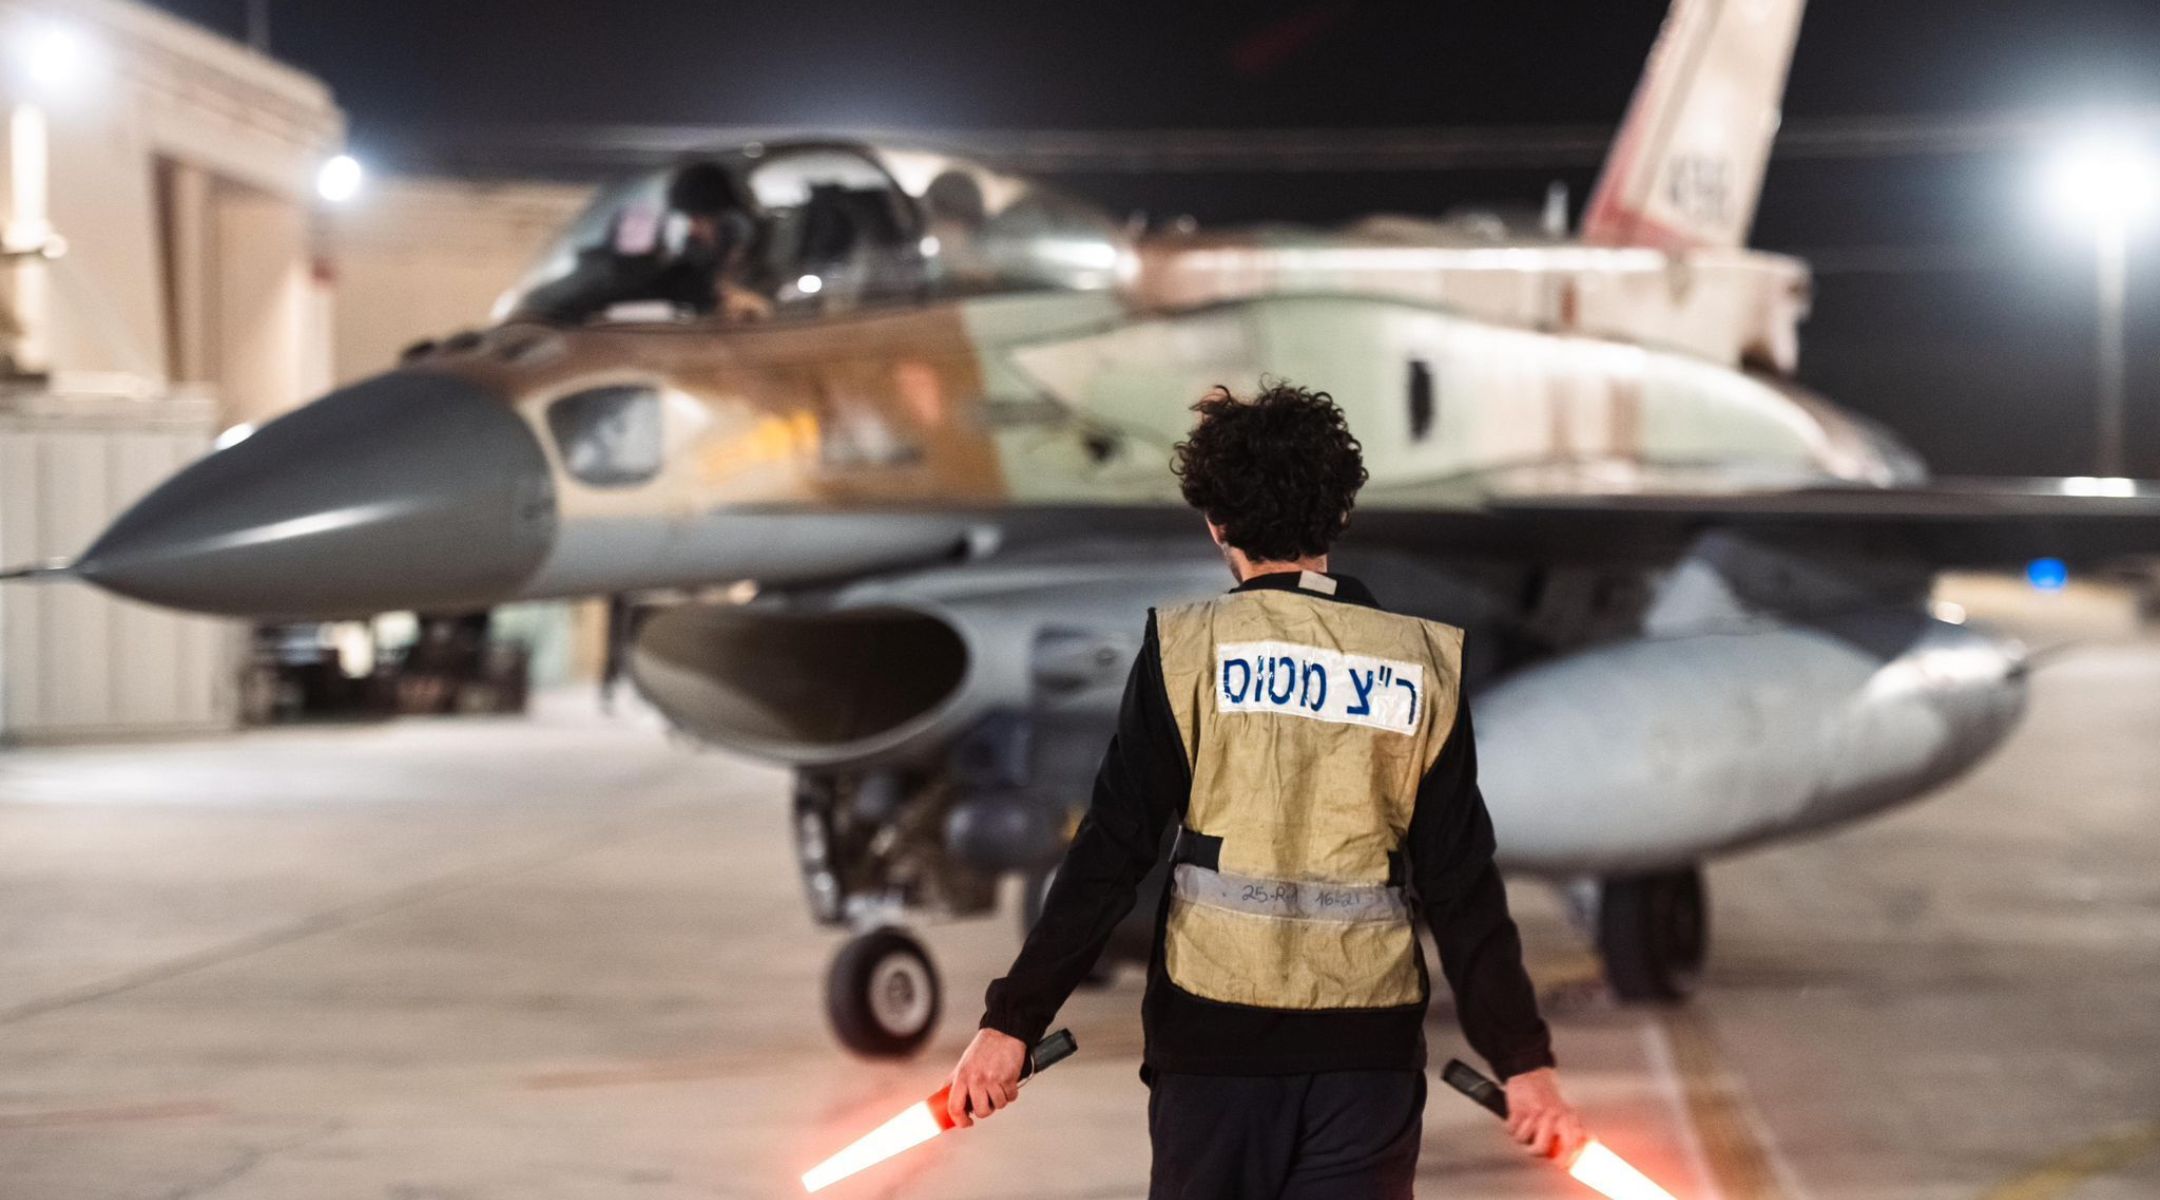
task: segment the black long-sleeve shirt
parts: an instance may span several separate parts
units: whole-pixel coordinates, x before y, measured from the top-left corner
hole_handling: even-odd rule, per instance
[[[1162,678],[1153,614],[1127,683],[1116,729],[1095,781],[1091,805],[1045,899],[1042,913],[1008,974],[990,985],[982,1024],[1031,1043],[1039,1039],[1135,902],[1136,886],[1161,856],[1170,822],[1183,820],[1191,787],[1190,768]],[[1466,701],[1439,756],[1420,783],[1406,845],[1412,893],[1434,934],[1465,1037],[1501,1079],[1553,1063],[1549,1033],[1540,1016],[1498,870],[1491,822],[1476,782],[1475,749]],[[1164,971],[1162,947],[1167,900],[1158,915],[1143,1012],[1147,1070],[1205,1074],[1280,1074],[1362,1069],[1423,1068],[1425,1001],[1394,1008],[1320,1011],[1266,1009],[1202,999],[1176,986]],[[1351,577],[1337,576],[1336,601],[1379,607],[1367,589]],[[1295,586],[1296,573],[1255,576],[1240,588]]]

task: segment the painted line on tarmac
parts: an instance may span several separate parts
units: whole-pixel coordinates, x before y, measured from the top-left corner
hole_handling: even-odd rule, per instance
[[[1726,1200],[1689,1107],[1685,1087],[1665,1028],[1658,1020],[1644,1022],[1641,1030],[1644,1054],[1680,1135],[1684,1155],[1695,1178],[1697,1192],[1707,1200]]]
[[[210,1100],[179,1100],[163,1102],[12,1113],[0,1113],[0,1132],[58,1127],[217,1117],[228,1115],[225,1106]]]
[[[1659,1014],[1656,1019],[1677,1072],[1691,1126],[1700,1140],[1718,1192],[1727,1200],[1806,1200],[1807,1195],[1773,1135],[1721,1055],[1708,1016],[1690,1005]]]
[[[1983,1194],[1981,1200],[2056,1200],[2088,1181],[2112,1173],[2160,1149],[2160,1120],[2119,1129],[2070,1148]]]

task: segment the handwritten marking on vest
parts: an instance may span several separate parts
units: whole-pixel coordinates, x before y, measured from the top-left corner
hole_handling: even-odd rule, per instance
[[[1277,641],[1221,643],[1217,646],[1216,697],[1218,712],[1289,715],[1405,733],[1414,732],[1422,715],[1423,671],[1420,664]]]
[[[1193,864],[1180,864],[1173,873],[1173,893],[1182,901],[1258,916],[1301,921],[1401,921],[1408,918],[1407,900],[1400,888],[1382,885],[1262,880],[1218,873]]]

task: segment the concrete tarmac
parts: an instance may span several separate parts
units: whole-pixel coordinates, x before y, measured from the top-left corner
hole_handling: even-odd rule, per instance
[[[528,721],[477,719],[267,732],[199,742],[0,753],[0,1200],[326,1198],[385,1200],[787,1197],[809,1163],[937,1084],[969,1034],[982,988],[1015,947],[1010,917],[929,930],[947,980],[946,1021],[931,1053],[912,1065],[857,1064],[829,1040],[818,995],[835,938],[806,917],[785,837],[784,776],[559,698]],[[2000,756],[1929,802],[1817,841],[1765,850],[1713,865],[1714,947],[1703,994],[1679,1011],[1621,1010],[1602,997],[1589,958],[1543,887],[1514,888],[1571,1091],[1607,1140],[1688,1199],[2123,1200],[2160,1195],[2160,640],[2067,651],[2037,676],[2031,718]],[[1138,978],[1077,996],[1064,1015],[1084,1048],[1008,1114],[834,1190],[839,1197],[1129,1197],[1146,1189],[1145,1090],[1136,1078]],[[1492,1119],[1440,1088],[1428,1104],[1421,1195],[1555,1198],[1586,1193],[1505,1143]],[[1443,1006],[1430,1024],[1435,1059],[1465,1053]]]

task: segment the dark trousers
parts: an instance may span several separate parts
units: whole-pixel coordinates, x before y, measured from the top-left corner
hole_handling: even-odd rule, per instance
[[[1149,1200],[1407,1200],[1412,1196],[1427,1086],[1422,1072],[1397,1070],[1273,1076],[1217,1076],[1156,1073],[1151,1084],[1149,1123],[1153,1154]]]

